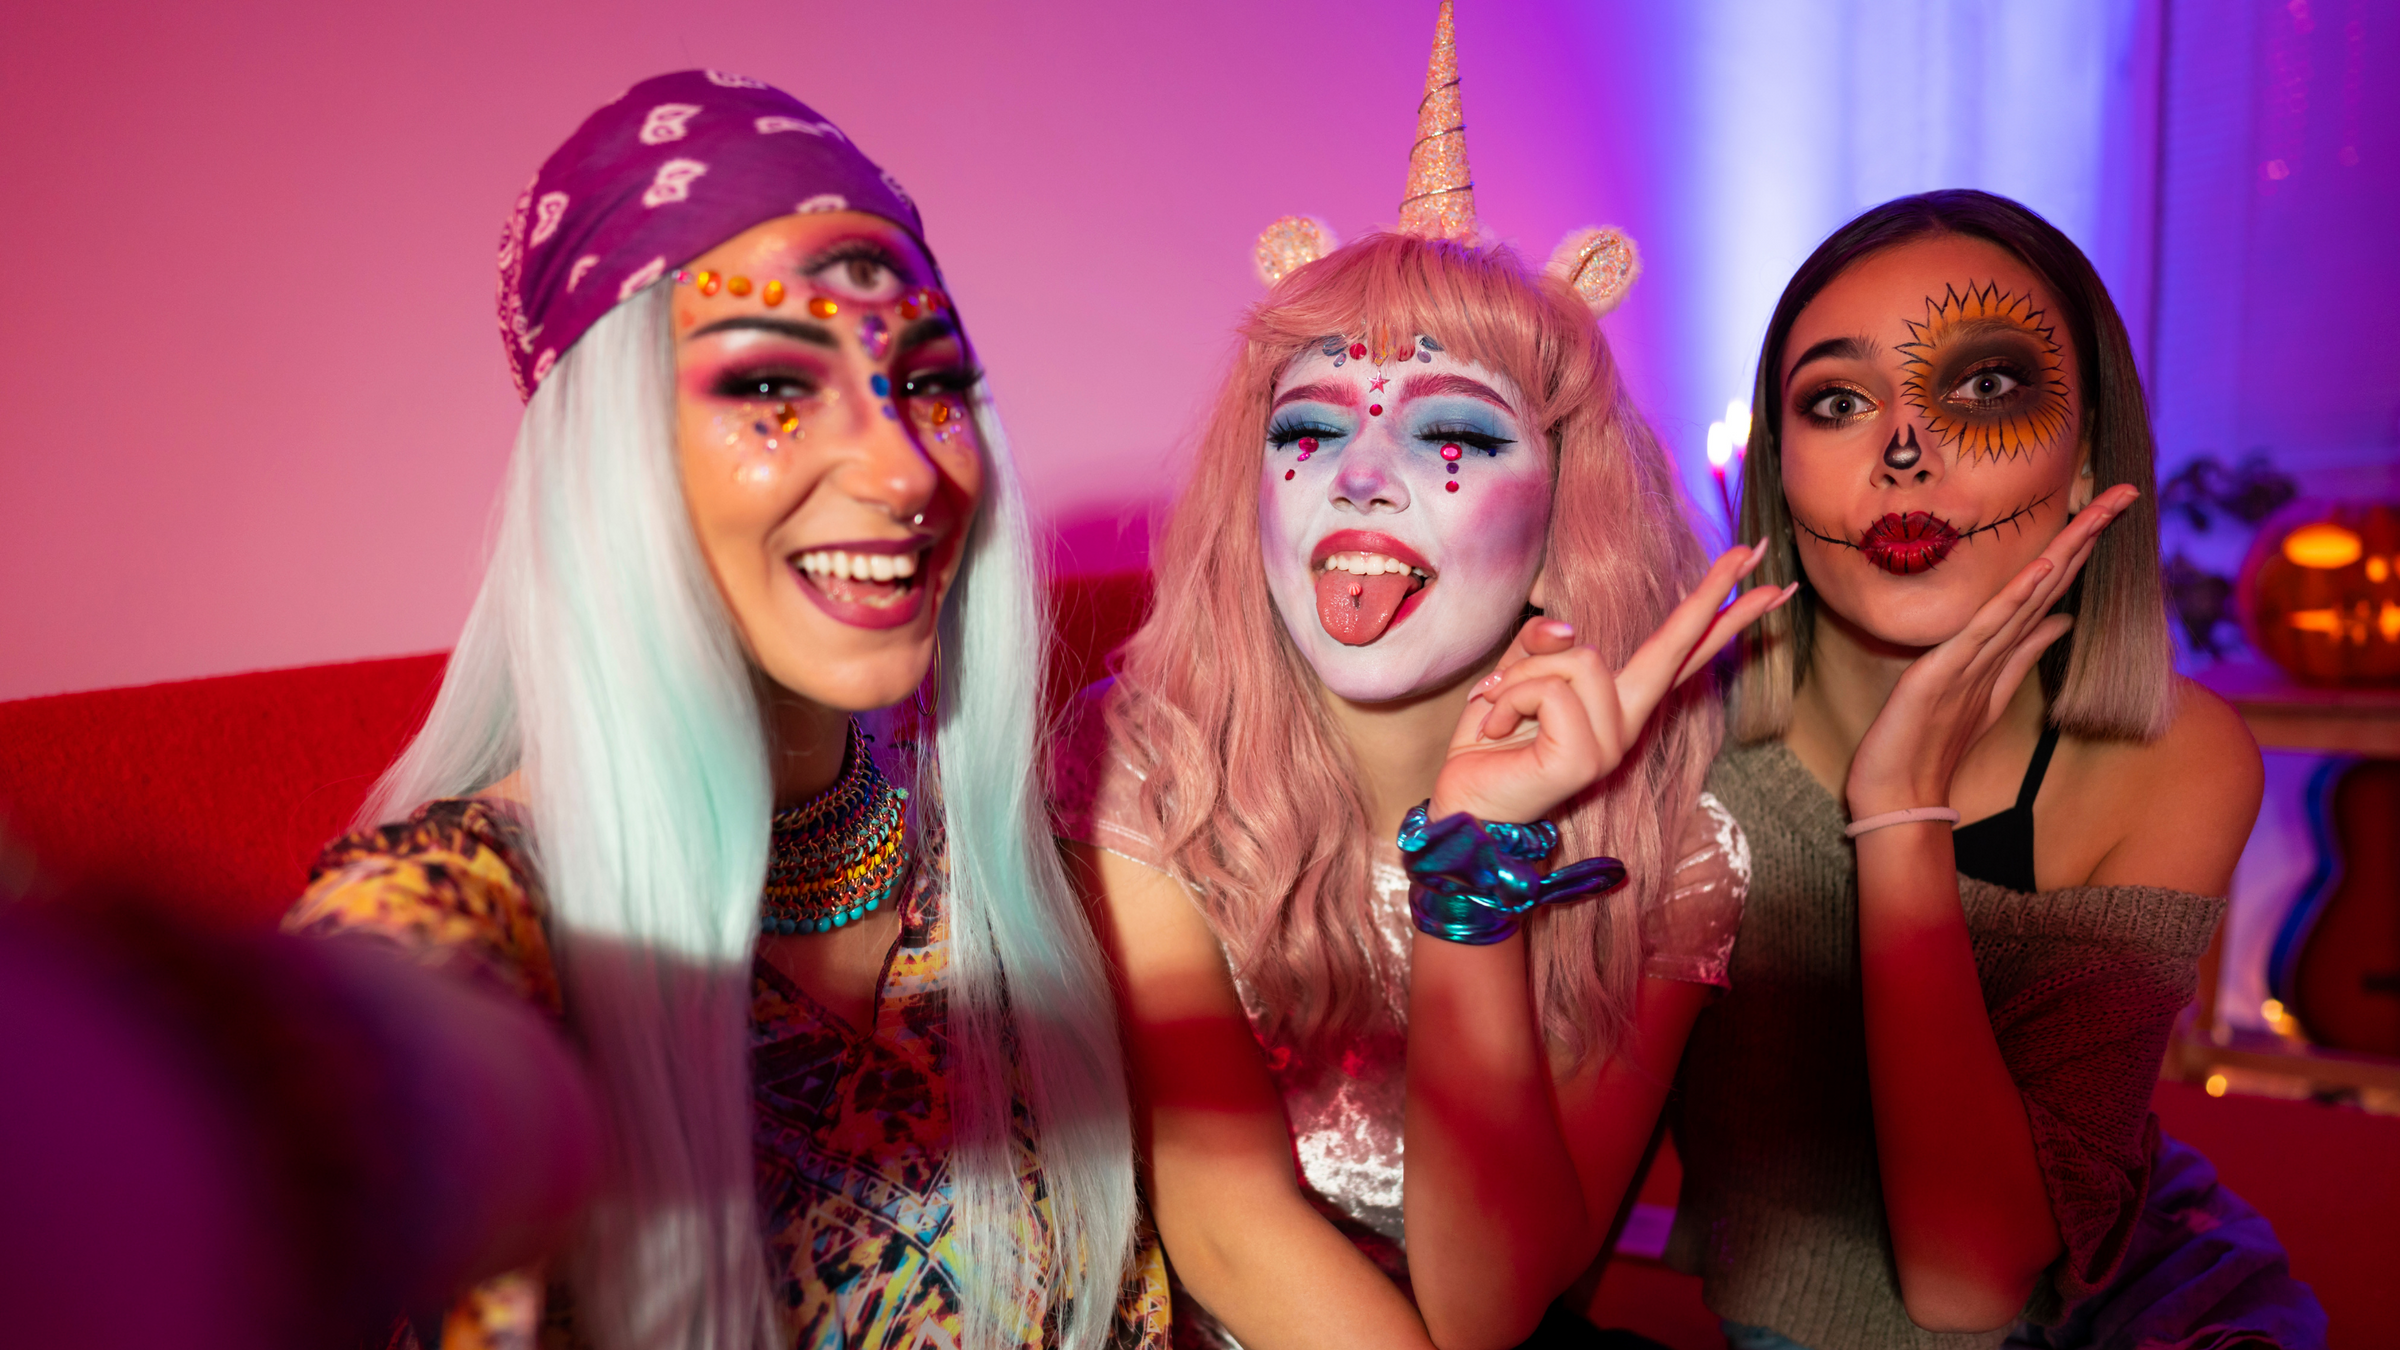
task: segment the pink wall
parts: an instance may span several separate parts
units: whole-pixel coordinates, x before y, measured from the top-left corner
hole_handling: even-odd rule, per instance
[[[405,6],[21,0],[0,10],[0,254],[12,260],[8,321],[0,331],[0,698],[447,646],[464,615],[515,413],[491,321],[493,250],[501,215],[539,160],[587,111],[642,75],[706,64],[780,83],[833,117],[914,191],[991,368],[1040,512],[1067,532],[1072,562],[1105,565],[1123,554],[1114,528],[1165,494],[1239,308],[1258,294],[1247,255],[1257,228],[1286,211],[1321,213],[1347,234],[1393,218],[1432,21],[1432,0],[1375,5],[1240,0],[1201,5],[802,4],[433,0]],[[1587,5],[1464,4],[1459,22],[1471,147],[1485,221],[1538,255],[1578,223],[1648,223],[1616,156],[1632,152],[1619,50]],[[1644,294],[1612,322],[1643,385]]]

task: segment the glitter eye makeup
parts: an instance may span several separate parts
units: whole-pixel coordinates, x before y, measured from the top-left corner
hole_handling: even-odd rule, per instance
[[[1912,340],[1898,345],[1906,374],[1901,391],[1939,443],[1958,446],[1963,458],[1997,458],[2027,455],[2058,440],[2068,429],[2068,391],[2062,349],[2043,311],[2033,308],[2030,295],[2005,293],[1995,282],[1978,287],[1970,283],[1966,293],[1949,286],[1941,298],[1927,297],[1925,322],[1908,321]]]
[[[1863,392],[1848,384],[1828,383],[1813,387],[1795,400],[1799,413],[1815,426],[1830,430],[1850,425],[1873,415],[1879,409],[1874,401]]]

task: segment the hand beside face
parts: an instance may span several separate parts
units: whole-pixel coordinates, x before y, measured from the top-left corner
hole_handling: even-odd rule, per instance
[[[2055,299],[2022,261],[1996,245],[1966,236],[1915,241],[1869,256],[1836,278],[1798,316],[1785,343],[1781,421],[1782,477],[1801,562],[1821,602],[1878,639],[1912,649],[1948,639],[2057,535],[2070,513],[2089,499],[2077,358]]]
[[[1269,589],[1293,641],[1330,691],[1353,702],[1376,703],[1431,692],[1478,668],[1513,634],[1542,569],[1552,495],[1551,450],[1523,418],[1521,395],[1504,376],[1414,341],[1377,363],[1364,341],[1327,338],[1288,366],[1275,387],[1262,448],[1259,519]]]
[[[919,687],[932,657],[937,619],[981,493],[983,464],[966,397],[980,376],[927,258],[904,231],[876,216],[844,212],[788,216],[760,224],[679,270],[673,293],[679,464],[686,505],[702,553],[753,660],[781,687],[826,707],[857,711],[894,704]]]

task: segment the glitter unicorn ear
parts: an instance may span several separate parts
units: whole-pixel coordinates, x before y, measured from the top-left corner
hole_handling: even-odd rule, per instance
[[[1319,218],[1287,215],[1270,224],[1260,235],[1255,246],[1254,257],[1258,274],[1270,288],[1291,272],[1334,251],[1339,242],[1330,226]]]
[[[1608,314],[1619,305],[1641,272],[1639,254],[1632,238],[1614,226],[1576,230],[1565,237],[1554,252],[1544,271],[1568,284],[1596,316]]]

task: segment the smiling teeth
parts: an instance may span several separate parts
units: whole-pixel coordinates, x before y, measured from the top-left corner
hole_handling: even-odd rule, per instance
[[[796,562],[803,572],[846,580],[868,580],[884,582],[914,577],[919,559],[916,554],[867,554],[832,551],[819,551],[802,554]]]
[[[1384,555],[1360,552],[1333,554],[1324,564],[1325,570],[1337,570],[1364,576],[1387,574],[1411,574],[1421,578],[1430,577],[1425,570],[1413,567],[1397,559]]]

